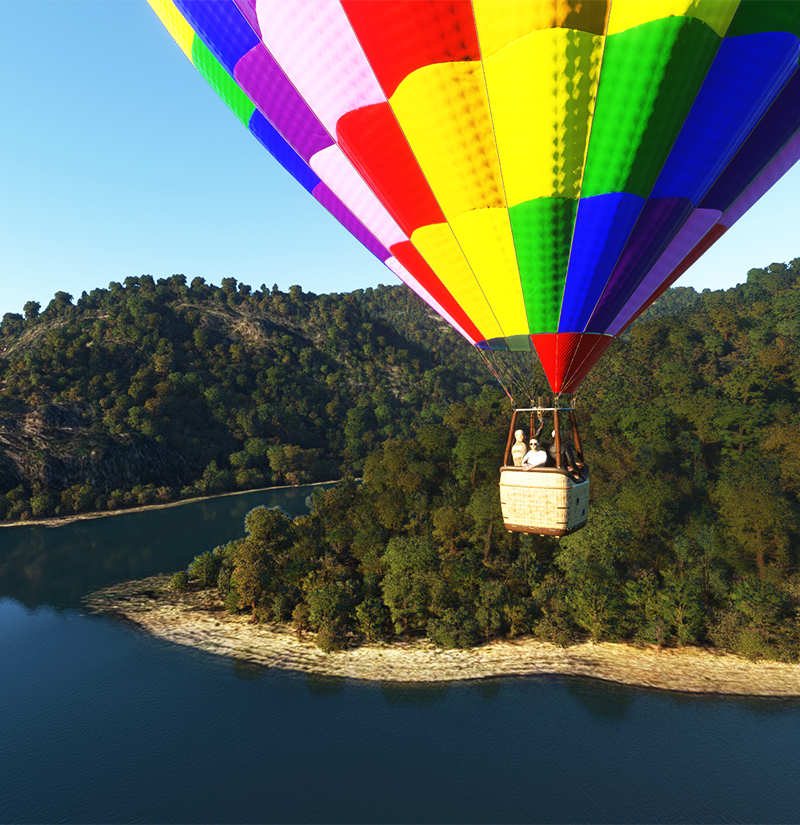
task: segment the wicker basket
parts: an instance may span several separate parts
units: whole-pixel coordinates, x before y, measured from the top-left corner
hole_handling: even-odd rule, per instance
[[[543,468],[527,471],[514,467],[502,467],[500,471],[500,496],[505,527],[509,531],[561,536],[574,532],[586,524],[589,500],[589,479],[577,483],[566,472],[552,468]]]

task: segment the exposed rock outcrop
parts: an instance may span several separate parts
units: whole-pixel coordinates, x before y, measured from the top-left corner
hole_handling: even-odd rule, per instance
[[[98,410],[89,404],[60,402],[0,417],[0,493],[5,493],[21,484],[31,488],[37,481],[41,486],[61,491],[75,484],[91,483],[95,488],[104,490],[129,489],[137,484],[180,485],[190,478],[188,463],[175,448],[139,434],[110,434],[104,426]]]

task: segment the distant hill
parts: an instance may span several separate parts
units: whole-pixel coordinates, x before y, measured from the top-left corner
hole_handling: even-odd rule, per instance
[[[130,278],[74,299],[59,291],[43,312],[35,302],[26,303],[24,315],[6,314],[0,324],[0,519],[11,520],[107,509],[276,484],[295,484],[361,473],[367,456],[389,439],[413,436],[422,425],[440,423],[452,404],[500,396],[496,383],[470,346],[409,290],[400,286],[316,296],[294,286],[286,293],[225,278],[219,288],[178,275],[166,279]],[[747,283],[727,291],[698,293],[690,288],[670,288],[609,351],[577,393],[589,449],[604,456],[594,475],[594,496],[616,489],[642,467],[679,460],[683,479],[699,465],[714,480],[740,455],[767,467],[783,493],[796,497],[792,427],[798,398],[799,261],[750,271]],[[666,458],[679,443],[677,457]]]
[[[382,287],[350,294],[312,295],[295,286],[284,294],[275,287],[255,290],[228,277],[219,288],[178,276],[157,281],[145,275],[84,294],[77,300],[60,291],[42,313],[33,301],[25,306],[25,316],[6,313],[0,326],[0,517],[41,516],[170,500],[178,497],[286,483],[301,483],[359,472],[370,449],[387,438],[410,433],[418,418],[440,418],[451,403],[478,394],[488,378],[468,344],[405,287]]]
[[[691,287],[672,287],[656,300],[640,317],[636,323],[640,323],[662,317],[675,315],[686,309],[690,309],[695,306],[702,296]]]

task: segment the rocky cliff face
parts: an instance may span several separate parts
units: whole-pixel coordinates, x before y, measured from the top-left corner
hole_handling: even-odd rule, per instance
[[[31,488],[37,481],[41,486],[61,491],[75,484],[91,483],[98,490],[129,489],[135,485],[152,483],[164,486],[180,485],[190,478],[189,467],[181,454],[174,448],[139,434],[111,434],[104,427],[98,411],[90,404],[60,402],[0,416],[0,495],[22,484]]]

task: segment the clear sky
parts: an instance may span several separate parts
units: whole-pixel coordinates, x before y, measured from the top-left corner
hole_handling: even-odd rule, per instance
[[[0,126],[0,313],[19,312],[28,299],[46,305],[58,289],[74,295],[145,273],[157,278],[179,273],[217,283],[230,275],[255,287],[276,283],[283,290],[296,283],[311,292],[340,292],[399,281],[354,239],[266,153],[197,73],[144,0],[0,0],[0,74],[3,78],[4,113]],[[795,168],[677,283],[701,290],[727,288],[745,280],[748,269],[800,257],[797,199],[800,194],[800,169]]]

